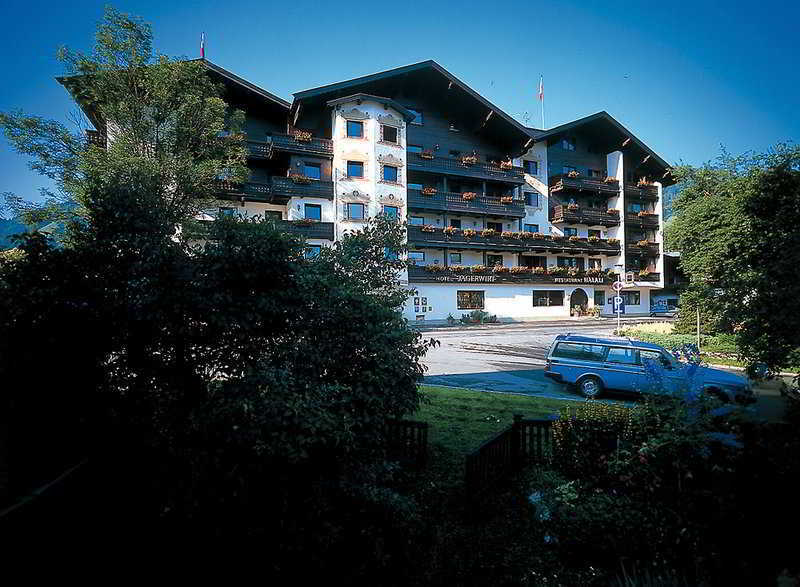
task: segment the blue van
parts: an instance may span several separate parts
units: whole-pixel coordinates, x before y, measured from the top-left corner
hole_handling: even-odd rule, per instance
[[[595,398],[605,390],[613,390],[630,393],[679,393],[694,389],[701,389],[726,401],[749,403],[756,401],[750,381],[744,377],[722,370],[699,366],[690,378],[685,365],[659,345],[623,338],[603,338],[566,334],[557,336],[550,348],[547,357],[545,375],[559,382],[576,386],[584,397]],[[652,375],[654,370],[646,368],[649,360],[658,364],[659,382]]]

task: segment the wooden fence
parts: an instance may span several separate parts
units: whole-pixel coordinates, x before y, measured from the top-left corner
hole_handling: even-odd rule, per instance
[[[522,415],[515,415],[512,425],[496,434],[467,456],[465,484],[468,497],[474,497],[528,463],[546,463],[550,457],[552,445],[552,420],[524,419]]]
[[[428,423],[405,420],[389,420],[387,424],[386,433],[389,456],[411,466],[422,468],[427,461],[428,449]]]

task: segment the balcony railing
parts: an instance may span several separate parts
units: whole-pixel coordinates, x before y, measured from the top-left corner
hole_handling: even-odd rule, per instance
[[[605,195],[609,197],[619,194],[619,182],[616,180],[607,182],[603,179],[582,177],[569,177],[566,175],[558,174],[550,178],[550,193],[567,192],[590,192]]]
[[[264,141],[248,140],[247,145],[250,156],[254,158],[261,158],[268,159],[273,157],[276,151],[280,151],[329,157],[333,156],[333,140],[314,137],[307,141],[297,139],[294,135],[282,134],[275,134],[267,137]]]
[[[464,200],[461,193],[439,191],[431,195],[425,195],[419,190],[408,189],[408,205],[410,209],[418,209],[448,211],[463,213],[472,213],[480,215],[503,216],[507,217],[522,218],[526,215],[524,201],[520,199],[515,199],[510,203],[503,203],[499,197],[478,195],[473,200]]]
[[[303,221],[281,221],[279,225],[288,232],[299,235],[307,239],[315,239],[334,240],[334,226],[332,222],[319,222],[307,223]]]
[[[630,184],[626,183],[624,187],[625,195],[641,199],[657,201],[658,199],[658,189],[656,185],[641,186],[634,184]]]
[[[610,243],[606,240],[600,239],[593,241],[586,239],[571,240],[567,239],[554,240],[543,235],[536,236],[532,233],[515,232],[483,236],[479,230],[473,234],[460,230],[445,232],[445,228],[408,226],[408,243],[413,245],[440,248],[491,250],[522,252],[548,252],[572,254],[593,254],[620,255],[620,246],[618,242]]]
[[[610,213],[606,210],[602,210],[578,207],[577,209],[570,209],[569,206],[559,205],[551,209],[551,223],[557,223],[580,224],[608,226],[615,226],[620,224],[620,215]]]
[[[634,281],[645,282],[659,282],[661,277],[660,273],[653,272],[642,275],[637,271],[634,271]]]
[[[643,227],[649,227],[658,228],[660,224],[660,217],[656,214],[646,214],[640,215],[636,213],[627,213],[625,218],[627,224],[639,225]]]
[[[659,243],[650,242],[646,245],[639,245],[638,242],[631,242],[626,244],[626,251],[629,253],[644,256],[658,256],[660,253],[660,247]]]
[[[421,171],[435,172],[444,174],[495,180],[521,184],[525,182],[523,169],[519,167],[503,168],[497,165],[483,162],[478,162],[471,164],[467,164],[456,158],[442,157],[424,158],[418,153],[407,153],[407,162],[409,169]]]
[[[254,182],[236,183],[228,181],[216,181],[217,189],[223,197],[233,197],[237,198],[242,197],[250,201],[271,202],[272,198],[272,192],[270,184],[264,183]]]
[[[475,268],[465,267],[456,270],[452,270],[446,267],[436,265],[434,266],[412,266],[408,268],[409,283],[538,283],[561,284],[591,284],[598,285],[609,284],[616,280],[616,276],[612,273],[601,272],[573,271],[571,275],[565,268],[559,268],[557,273],[548,273],[543,269],[515,268],[505,268],[500,271],[493,268],[487,268],[475,272]],[[536,271],[545,271],[543,274]]]
[[[271,178],[271,185],[274,196],[278,198],[303,197],[318,197],[332,200],[334,193],[333,182],[329,181],[315,180],[310,180],[309,183],[298,183],[287,177],[275,176]]]

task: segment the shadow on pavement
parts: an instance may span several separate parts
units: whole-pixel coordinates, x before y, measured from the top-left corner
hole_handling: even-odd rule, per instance
[[[543,369],[528,369],[526,370],[500,371],[428,376],[424,377],[424,384],[466,388],[481,391],[487,391],[513,393],[564,400],[585,401],[580,396],[568,390],[565,386],[556,383],[545,377]]]

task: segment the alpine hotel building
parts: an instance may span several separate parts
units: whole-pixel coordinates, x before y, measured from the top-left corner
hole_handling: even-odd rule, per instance
[[[432,60],[299,92],[290,103],[205,60],[210,75],[225,85],[228,103],[245,111],[251,178],[246,184],[220,183],[220,212],[273,216],[288,230],[305,236],[309,256],[340,238],[347,231],[361,228],[373,216],[384,214],[408,223],[409,271],[403,278],[418,292],[408,299],[404,313],[409,320],[445,320],[479,308],[502,319],[526,320],[541,317],[566,317],[578,310],[599,309],[611,315],[612,283],[623,269],[629,282],[623,293],[628,314],[649,314],[651,292],[663,288],[662,187],[671,184],[669,165],[605,111],[548,130],[532,129],[517,122]],[[104,141],[104,129],[99,127],[94,139]]]

